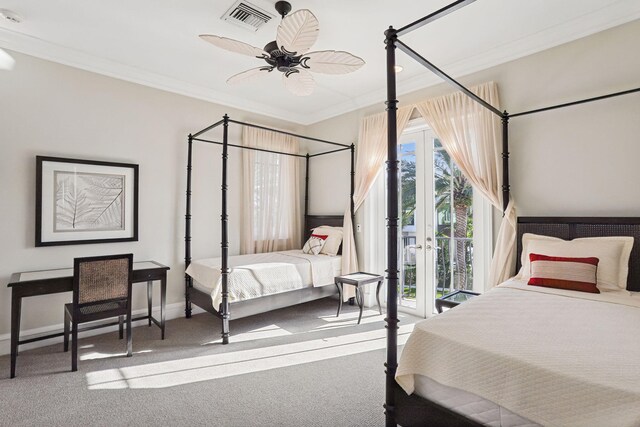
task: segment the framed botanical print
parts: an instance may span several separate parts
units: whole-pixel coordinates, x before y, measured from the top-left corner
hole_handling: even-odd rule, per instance
[[[99,161],[36,156],[36,246],[47,246],[132,241],[138,241],[138,164],[118,163]]]

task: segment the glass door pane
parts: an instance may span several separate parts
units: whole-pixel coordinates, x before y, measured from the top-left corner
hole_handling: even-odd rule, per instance
[[[434,159],[434,224],[436,244],[435,261],[436,276],[435,299],[456,289],[473,289],[473,191],[471,185],[441,145],[438,139],[433,139]]]
[[[399,295],[399,301],[400,305],[416,309],[416,289],[417,284],[416,259],[416,211],[417,207],[416,198],[416,141],[410,138],[398,146],[400,186],[399,208],[400,218],[400,239],[399,264],[400,268]]]

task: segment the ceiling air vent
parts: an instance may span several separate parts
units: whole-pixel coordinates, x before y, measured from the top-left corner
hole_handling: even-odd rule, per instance
[[[255,32],[263,25],[272,19],[275,16],[248,2],[240,0],[233,4],[221,18],[223,20],[240,26],[244,28]]]

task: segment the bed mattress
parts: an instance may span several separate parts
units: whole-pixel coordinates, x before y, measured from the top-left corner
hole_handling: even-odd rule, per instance
[[[301,250],[291,250],[278,252],[230,256],[228,261],[231,271],[228,278],[229,302],[235,302],[280,293],[312,286],[318,287],[334,284],[334,277],[341,274],[341,256],[303,254]],[[221,286],[220,257],[193,261],[185,271],[194,279],[194,287],[199,290],[211,294],[213,307],[219,307],[221,300]]]
[[[637,361],[640,348],[637,329],[640,324],[640,296],[626,291],[591,294],[528,286],[523,282],[512,280],[456,308],[417,324],[402,352],[396,376],[397,381],[407,393],[415,392],[421,375],[438,383],[474,394],[533,423],[548,426],[640,426],[640,365]]]

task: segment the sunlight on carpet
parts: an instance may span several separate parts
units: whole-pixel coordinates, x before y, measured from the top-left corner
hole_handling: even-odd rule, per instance
[[[116,353],[111,353],[91,352],[78,356],[81,361],[91,360],[126,357],[126,351]],[[153,350],[147,349],[149,350],[144,350],[134,351],[133,354],[151,353]]]
[[[233,342],[241,342],[271,338],[292,335],[292,333],[283,329],[273,323],[272,325],[267,326],[260,328],[247,332],[241,333],[233,336]],[[221,338],[208,342],[202,345],[218,344],[221,343]]]
[[[339,318],[326,316],[320,318],[328,323],[325,325],[315,327],[314,330],[328,330],[356,326],[359,313],[357,312],[341,314]],[[384,320],[384,315],[380,315],[378,311],[370,310],[364,310],[360,325],[377,323]]]
[[[255,349],[181,359],[157,363],[91,372],[85,374],[89,390],[128,388],[132,389],[163,388],[268,370],[309,363],[357,354],[386,348],[386,330],[381,330],[370,331]],[[413,324],[400,326],[398,333],[398,345],[404,344],[413,328]]]

